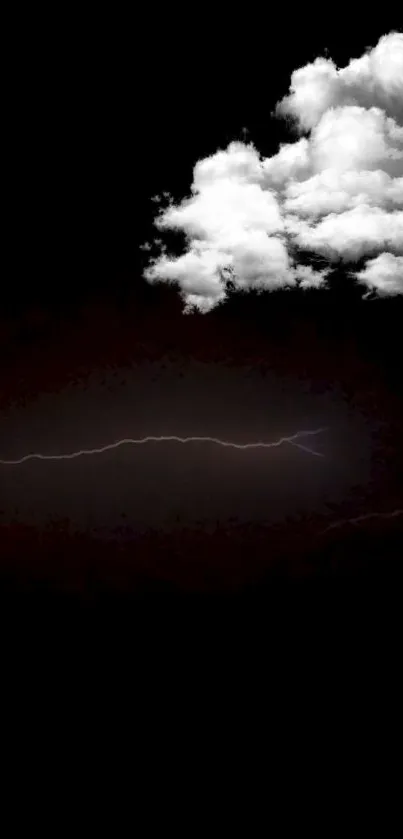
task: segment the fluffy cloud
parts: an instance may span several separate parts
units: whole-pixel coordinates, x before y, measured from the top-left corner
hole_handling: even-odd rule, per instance
[[[323,286],[329,273],[330,269],[323,269],[321,272],[309,265],[300,265],[295,267],[294,272],[295,277],[299,282],[300,287],[304,289],[313,288],[318,288]]]
[[[171,201],[165,209],[160,208],[155,223],[158,230],[179,230],[186,236],[186,252],[180,257],[169,256],[163,247],[160,256],[150,261],[144,276],[151,282],[158,280],[178,282],[187,312],[194,306],[206,312],[225,298],[225,280],[230,277],[238,288],[258,287],[265,288],[299,284],[302,288],[323,286],[329,272],[298,264],[293,255],[297,249],[319,254],[331,261],[342,258],[345,262],[368,258],[365,268],[356,275],[360,282],[383,294],[403,292],[402,272],[403,232],[403,33],[392,33],[382,37],[374,49],[339,70],[331,60],[320,58],[292,74],[289,94],[277,105],[277,114],[294,118],[304,136],[295,142],[282,145],[276,155],[263,159],[253,145],[236,142],[195,164],[190,195],[176,206]]]
[[[392,178],[385,172],[381,170],[371,171],[346,171],[341,173],[333,169],[327,169],[301,182],[293,181],[287,185],[283,206],[287,213],[295,213],[299,216],[313,219],[333,213],[343,213],[348,210],[365,206],[382,208],[388,210],[396,209],[403,204],[403,177],[397,178]]]
[[[333,213],[326,216],[317,224],[313,225],[297,217],[288,217],[287,224],[290,233],[300,248],[316,252],[330,258],[343,258],[347,261],[356,261],[367,254],[371,254],[379,250],[403,251],[403,211],[396,211],[389,213],[380,208],[363,205],[339,214]]]
[[[379,108],[366,109],[356,106],[346,106],[332,109],[325,113],[311,134],[310,151],[313,172],[320,172],[330,168],[336,172],[355,171],[368,171],[382,169],[392,176],[403,175],[403,128],[398,126],[394,119],[385,115]]]
[[[178,282],[188,311],[194,304],[205,312],[225,297],[225,278],[231,278],[239,288],[255,287],[264,288],[277,287],[295,282],[285,240],[285,225],[276,193],[264,186],[264,173],[258,153],[252,148],[233,142],[228,149],[196,164],[191,196],[182,201],[179,206],[171,205],[160,213],[155,222],[158,229],[179,230],[186,234],[189,245],[187,252],[178,258],[169,258],[165,253],[150,264],[144,275],[150,281],[161,279]]]
[[[309,176],[312,172],[309,141],[305,138],[302,139],[292,144],[285,144],[281,146],[279,152],[275,155],[262,161],[262,168],[264,175],[264,181],[268,188],[282,189],[285,184],[295,180],[299,181]]]
[[[308,131],[318,124],[322,117],[329,109],[340,106],[356,105],[366,108],[377,107],[401,123],[403,115],[402,88],[403,84],[403,33],[394,32],[380,38],[377,46],[358,59],[351,60],[347,67],[338,70],[333,61],[319,57],[312,63],[295,71],[291,78],[290,94],[277,105],[278,114],[289,115],[297,119],[302,129]]]
[[[364,269],[356,275],[359,281],[366,285],[371,290],[375,290],[380,294],[386,295],[403,293],[403,256],[396,256],[390,253],[382,253],[375,258],[368,261]]]

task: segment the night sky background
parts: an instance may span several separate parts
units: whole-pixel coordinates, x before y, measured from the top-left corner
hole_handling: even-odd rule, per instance
[[[140,247],[154,236],[152,196],[167,191],[177,200],[188,192],[195,162],[240,137],[245,126],[260,152],[270,156],[290,137],[287,123],[269,119],[275,104],[288,89],[290,73],[327,50],[341,67],[398,24],[372,15],[355,30],[340,20],[311,21],[304,10],[265,21],[263,13],[215,16],[202,10],[133,12],[129,19],[72,19],[43,24],[36,9],[23,26],[10,23],[4,110],[2,292],[0,311],[0,459],[15,459],[31,452],[54,454],[102,446],[122,438],[152,435],[211,436],[236,442],[271,441],[304,429],[327,428],[306,442],[325,456],[315,457],[288,444],[269,450],[235,451],[207,443],[149,443],[64,462],[32,460],[18,466],[0,466],[0,583],[5,599],[63,598],[80,605],[156,594],[166,597],[225,594],[269,597],[276,586],[329,589],[350,585],[397,588],[403,553],[403,516],[377,516],[353,523],[358,516],[403,510],[403,404],[401,334],[403,298],[365,300],[341,264],[333,265],[329,291],[230,292],[226,301],[208,314],[185,315],[176,287],[149,284],[142,276],[148,255]],[[180,237],[168,237],[172,250],[181,249]]]

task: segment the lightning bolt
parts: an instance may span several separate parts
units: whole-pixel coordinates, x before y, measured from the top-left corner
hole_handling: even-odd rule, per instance
[[[279,447],[285,443],[293,445],[316,456],[324,457],[324,455],[296,441],[303,437],[316,435],[327,429],[325,427],[314,430],[299,431],[292,435],[282,437],[272,442],[256,442],[241,444],[212,437],[195,436],[181,437],[173,435],[165,436],[149,436],[137,439],[125,438],[99,448],[84,449],[65,454],[46,455],[39,453],[30,453],[18,459],[10,460],[0,459],[0,465],[19,465],[32,459],[47,460],[70,460],[83,456],[101,454],[107,451],[113,450],[125,445],[141,445],[152,442],[174,442],[182,444],[194,442],[209,442],[227,448],[231,448],[239,450],[244,450],[261,448],[266,449]]]
[[[324,529],[321,533],[324,533],[332,529],[339,528],[346,524],[359,524],[364,521],[373,518],[394,518],[403,515],[403,509],[397,509],[390,512],[372,512],[358,516],[354,518],[350,518],[337,521],[331,524]]]
[[[292,445],[302,450],[310,453],[315,456],[324,457],[324,455],[320,452],[314,450],[300,443],[296,443],[295,440],[290,439],[286,442],[288,442]]]

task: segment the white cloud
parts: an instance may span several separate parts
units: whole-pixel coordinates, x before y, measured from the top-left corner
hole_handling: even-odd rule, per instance
[[[228,268],[237,287],[275,287],[294,282],[286,246],[280,235],[284,233],[284,222],[275,192],[263,187],[264,175],[259,155],[252,146],[246,147],[240,143],[232,143],[228,148],[196,164],[191,196],[183,200],[179,206],[171,205],[160,213],[156,220],[156,226],[161,230],[165,228],[180,230],[186,234],[189,244],[187,252],[179,257],[168,257],[166,253],[152,263],[144,275],[151,281],[158,279],[178,282],[187,308],[194,304],[205,312],[226,296],[221,272]]]
[[[392,176],[403,175],[403,128],[398,126],[395,120],[387,116],[380,109],[375,107],[367,109],[356,106],[335,107],[326,112],[312,131],[310,142],[311,165],[314,172],[319,172],[330,168],[336,172],[353,171],[369,171],[381,168]]]
[[[382,170],[368,171],[357,171],[353,170],[342,172],[332,169],[325,170],[301,182],[293,181],[286,186],[283,206],[286,213],[295,213],[299,216],[315,218],[333,213],[342,213],[348,210],[364,206],[384,208],[390,210],[403,206],[403,177],[393,178]]]
[[[170,258],[164,254],[156,260],[152,262],[145,272],[145,276],[150,282],[162,280],[179,283],[182,296],[186,304],[190,303],[205,311],[213,307],[224,298],[225,292],[218,271],[226,265],[225,261],[217,251],[205,249],[197,252],[195,248],[176,258]]]
[[[324,269],[321,271],[315,269],[309,265],[298,265],[295,269],[294,274],[299,283],[299,287],[305,289],[323,287],[326,283],[326,279],[331,269]]]
[[[206,187],[217,184],[220,180],[225,182],[229,180],[241,184],[260,183],[262,179],[262,168],[259,154],[252,145],[247,146],[240,142],[232,142],[225,151],[219,151],[215,154],[195,164],[193,190],[200,193]]]
[[[356,274],[357,279],[371,289],[382,295],[403,294],[403,256],[396,256],[390,253],[385,252],[368,261],[364,269]]]
[[[179,207],[169,207],[161,217],[157,226],[181,230],[193,237],[219,242],[224,246],[227,241],[231,243],[243,231],[261,231],[269,235],[281,232],[285,227],[275,195],[268,191],[263,191],[258,184],[237,182],[234,178],[223,178],[214,183],[203,187],[190,198],[184,200]]]
[[[262,168],[264,175],[264,180],[268,187],[280,189],[289,181],[300,180],[309,176],[312,170],[310,156],[310,148],[308,140],[302,137],[299,141],[292,144],[283,144],[278,153],[270,158],[263,159]]]
[[[299,247],[322,254],[330,259],[341,258],[346,260],[356,261],[367,254],[371,254],[381,249],[403,251],[403,211],[387,212],[380,208],[363,205],[339,214],[333,213],[326,216],[315,226],[295,216],[288,216],[287,225],[289,230]]]
[[[357,59],[353,59],[345,68],[337,69],[332,60],[318,58],[312,63],[295,71],[291,77],[290,94],[279,103],[278,110],[280,114],[295,117],[303,130],[310,131],[329,109],[337,106],[356,105],[366,108],[377,107],[401,122],[403,115],[402,91],[403,85],[403,33],[394,32],[380,38],[376,47]]]
[[[205,312],[225,298],[225,277],[230,276],[237,288],[269,288],[298,284],[303,288],[324,286],[329,270],[317,271],[310,266],[298,265],[292,255],[296,248],[322,255],[330,261],[341,258],[352,262],[368,257],[368,263],[357,276],[360,281],[384,294],[403,292],[400,276],[403,247],[403,33],[394,32],[382,37],[376,47],[339,70],[330,59],[321,58],[292,73],[289,94],[278,105],[278,114],[292,116],[306,136],[280,147],[278,153],[269,158],[263,158],[252,144],[236,142],[195,164],[190,195],[178,204],[160,208],[155,223],[160,231],[171,229],[181,231],[186,236],[186,251],[181,257],[169,256],[163,246],[160,256],[150,261],[144,275],[151,282],[157,280],[178,283],[187,312],[193,305]]]

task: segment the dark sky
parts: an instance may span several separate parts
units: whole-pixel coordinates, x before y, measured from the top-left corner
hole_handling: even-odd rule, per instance
[[[327,503],[347,497],[355,483],[367,483],[371,465],[370,426],[358,414],[354,417],[337,390],[313,394],[311,382],[262,373],[251,366],[228,368],[223,363],[207,364],[190,360],[175,364],[163,359],[159,362],[147,362],[114,372],[93,371],[85,385],[76,382],[56,394],[39,394],[36,400],[21,407],[13,406],[2,418],[3,459],[17,459],[28,452],[55,454],[103,446],[126,437],[141,438],[149,435],[208,436],[240,443],[275,440],[301,431],[330,426],[315,437],[299,440],[325,456],[318,458],[289,444],[273,450],[229,450],[210,443],[150,443],[140,448],[133,445],[72,461],[29,461],[22,465],[3,466],[0,504],[7,518],[17,507],[19,518],[43,524],[47,519],[68,514],[77,527],[114,528],[123,513],[136,529],[149,526],[172,527],[195,522],[228,521],[232,516],[242,521],[272,522],[286,515],[306,515],[314,509],[327,515]]]
[[[336,555],[338,563],[373,544],[400,537],[399,520],[376,519],[359,526],[359,538],[370,540],[357,546],[354,525],[329,531],[323,547],[320,534],[329,524],[373,511],[386,512],[403,507],[402,403],[400,347],[401,299],[363,302],[341,266],[335,268],[331,291],[302,298],[295,292],[245,296],[234,293],[223,307],[207,315],[185,316],[175,288],[150,287],[141,276],[146,257],[140,246],[153,235],[153,194],[169,191],[178,200],[189,191],[194,162],[239,137],[245,125],[262,153],[271,155],[289,136],[288,125],[270,120],[270,112],[288,88],[290,73],[328,49],[335,61],[344,64],[397,25],[395,21],[369,21],[358,27],[306,19],[306,11],[263,19],[266,12],[227,14],[222,23],[204,6],[197,12],[137,14],[128,20],[71,21],[33,40],[28,20],[25,32],[9,33],[15,48],[8,69],[4,206],[3,295],[0,317],[1,370],[0,459],[16,459],[32,452],[59,454],[106,445],[122,438],[152,435],[211,436],[236,442],[271,441],[306,429],[327,428],[306,442],[324,455],[319,458],[286,444],[273,450],[234,451],[206,443],[150,443],[68,461],[30,461],[17,466],[0,466],[0,523],[8,576],[23,537],[33,546],[31,572],[35,577],[39,534],[59,522],[65,552],[77,555],[78,531],[91,541],[93,572],[105,540],[138,545],[139,535],[153,530],[156,551],[168,550],[165,568],[151,573],[175,579],[184,571],[170,570],[170,534],[183,535],[189,560],[196,553],[191,534],[205,533],[193,585],[201,586],[203,562],[223,564],[222,532],[231,540],[227,554],[238,551],[237,579],[243,584],[249,552],[260,557],[256,580],[278,554],[307,559],[305,541],[316,557]],[[48,554],[58,556],[60,544],[49,542]],[[269,538],[267,525],[280,528]],[[15,575],[26,573],[17,562]]]

